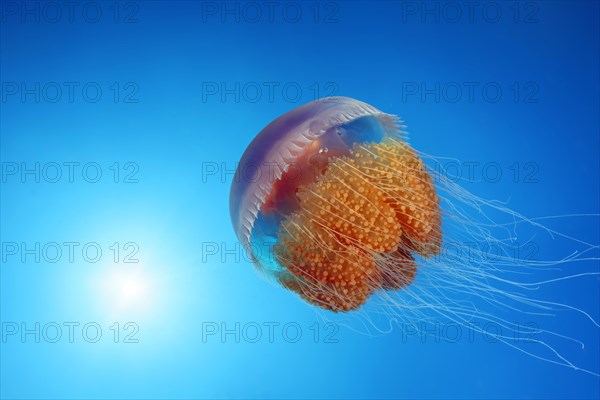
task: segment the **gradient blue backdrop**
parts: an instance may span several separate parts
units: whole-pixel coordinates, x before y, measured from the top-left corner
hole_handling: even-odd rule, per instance
[[[498,23],[481,14],[487,3],[477,4],[471,22],[463,4],[459,22],[445,3],[395,2],[278,3],[271,21],[265,3],[227,3],[236,14],[221,14],[223,2],[96,2],[81,16],[87,2],[78,3],[70,23],[68,10],[61,5],[62,18],[54,23],[55,11],[38,2],[27,3],[34,14],[21,12],[22,2],[2,2],[1,53],[1,162],[10,163],[97,162],[104,172],[98,183],[86,183],[79,174],[71,184],[65,175],[58,184],[6,175],[1,187],[1,234],[3,243],[98,242],[104,251],[101,262],[68,261],[64,254],[57,264],[5,255],[1,270],[1,321],[5,323],[98,323],[104,331],[99,343],[87,343],[77,332],[73,344],[64,336],[56,343],[9,335],[1,345],[1,398],[140,398],[289,397],[300,398],[491,397],[598,398],[599,378],[539,361],[499,344],[462,342],[453,344],[401,339],[401,332],[372,337],[341,328],[334,336],[338,343],[326,343],[322,333],[316,344],[310,326],[325,324],[316,312],[293,295],[258,278],[249,262],[223,252],[211,256],[208,246],[233,249],[237,242],[229,221],[228,198],[233,169],[250,140],[274,117],[318,96],[333,94],[355,97],[405,119],[413,146],[427,153],[502,166],[505,177],[495,184],[485,180],[467,186],[481,197],[510,200],[509,207],[530,216],[599,212],[599,7],[597,2],[494,3],[503,11]],[[598,372],[598,329],[578,315],[560,313],[550,324],[587,342],[583,352],[575,345],[561,350],[585,366]],[[499,102],[487,101],[478,89],[472,102],[465,93],[455,103],[444,97],[408,95],[406,89],[414,82],[434,87],[436,83],[495,82],[504,89]],[[98,289],[97,284],[122,269],[138,271],[148,285],[139,303],[115,310],[112,288]],[[216,324],[279,323],[272,344],[264,334],[257,343],[214,336],[202,341],[203,322]],[[598,279],[570,282],[550,292],[552,298],[585,307],[598,320]],[[598,218],[576,218],[553,225],[571,234],[598,244]],[[109,247],[113,242],[138,244],[139,264],[114,263]],[[56,81],[65,91],[56,103],[50,87],[37,103],[34,94],[13,93],[13,83],[34,87]],[[515,182],[508,175],[513,163],[536,163],[538,183]],[[113,343],[111,324],[138,323],[137,343]],[[283,338],[280,327],[291,322],[303,328],[302,339],[293,344]],[[89,81],[102,87],[102,97],[95,104],[84,98],[80,89]],[[571,252],[568,241],[541,242],[560,256]],[[126,162],[138,165],[137,183],[123,183]],[[413,14],[414,7],[438,8],[441,14]],[[79,82],[71,103],[63,82]],[[239,99],[232,93],[222,98],[221,83],[231,90],[240,85]],[[121,172],[117,184],[109,167],[117,161]],[[303,11],[298,22],[291,23],[297,5]],[[103,12],[98,22],[89,22],[98,7]],[[521,96],[515,102],[513,84],[521,85]],[[266,81],[275,85],[274,98],[269,98]],[[115,81],[120,85],[118,102],[113,98]],[[262,13],[259,22],[253,22],[257,4]],[[255,83],[264,90],[255,102]],[[537,87],[530,103],[522,97]],[[216,176],[205,173],[217,166]]]

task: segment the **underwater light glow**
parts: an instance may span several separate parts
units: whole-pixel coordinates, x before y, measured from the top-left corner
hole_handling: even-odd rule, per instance
[[[97,278],[99,303],[104,310],[112,315],[126,313],[131,313],[138,314],[147,312],[152,310],[154,303],[154,298],[153,293],[156,289],[156,283],[154,277],[143,267],[136,267],[131,269],[110,269],[104,272]]]

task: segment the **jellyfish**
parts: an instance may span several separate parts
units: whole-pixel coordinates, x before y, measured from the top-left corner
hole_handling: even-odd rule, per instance
[[[258,272],[289,290],[314,307],[333,313],[358,313],[371,306],[362,316],[383,315],[390,320],[436,319],[481,329],[482,324],[491,322],[502,328],[492,333],[497,340],[537,358],[594,374],[598,372],[577,367],[543,337],[558,338],[584,345],[575,338],[537,326],[513,327],[503,312],[520,312],[533,315],[551,315],[557,308],[580,314],[596,328],[600,326],[594,317],[583,309],[546,299],[536,299],[529,293],[542,285],[599,274],[595,269],[565,275],[539,278],[535,271],[555,271],[557,267],[567,263],[590,262],[596,267],[598,246],[560,233],[508,209],[504,204],[479,198],[428,165],[434,158],[411,147],[402,122],[397,116],[385,113],[366,103],[348,97],[329,97],[305,104],[275,119],[258,134],[243,154],[233,179],[230,195],[230,210],[233,227],[241,243],[249,252]],[[582,247],[580,251],[558,260],[516,259],[509,253],[519,224],[570,240]],[[480,246],[469,247],[469,252],[451,256],[444,250],[444,243],[483,243],[496,249],[493,257]],[[517,328],[520,336],[542,347],[545,352],[535,353],[520,345],[514,335]],[[514,280],[514,274],[534,275],[531,281]],[[497,223],[496,215],[508,216],[508,223]]]

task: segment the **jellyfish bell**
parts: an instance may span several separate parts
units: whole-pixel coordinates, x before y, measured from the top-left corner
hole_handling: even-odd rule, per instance
[[[276,119],[259,134],[242,157],[231,191],[231,211],[233,223],[240,240],[252,251],[257,266],[313,304],[332,311],[349,311],[360,307],[372,293],[380,289],[390,289],[409,284],[415,273],[413,252],[423,255],[435,253],[441,237],[439,204],[432,181],[422,167],[421,159],[404,143],[398,119],[358,100],[336,97],[306,104]],[[252,165],[255,169],[250,180],[241,175]]]
[[[514,327],[508,317],[516,312],[526,315],[551,315],[557,308],[579,313],[596,327],[600,326],[594,317],[582,309],[546,299],[535,299],[530,294],[531,289],[548,284],[597,274],[598,246],[561,234],[583,248],[574,256],[545,261],[516,259],[510,255],[516,228],[493,220],[494,213],[505,216],[516,225],[524,223],[550,235],[561,235],[497,203],[480,199],[426,164],[436,159],[411,147],[398,117],[385,113],[366,103],[346,97],[333,97],[310,102],[277,118],[259,133],[243,154],[234,177],[230,194],[230,212],[234,229],[242,245],[250,252],[257,270],[318,308],[336,313],[362,312],[373,302],[376,314],[382,314],[390,320],[412,321],[433,319],[479,330],[484,323],[497,324],[494,338],[536,358],[597,374],[575,366],[554,347],[552,339],[582,343],[563,334],[542,329],[535,325]],[[593,262],[593,270],[556,277],[537,276],[530,282],[515,281],[513,273],[555,271],[557,266],[586,261]],[[446,243],[467,245],[468,253],[450,254],[443,248]],[[471,248],[472,242],[493,244],[498,250],[493,258],[481,248]],[[527,337],[529,343],[536,343],[541,351],[533,352],[515,337]]]

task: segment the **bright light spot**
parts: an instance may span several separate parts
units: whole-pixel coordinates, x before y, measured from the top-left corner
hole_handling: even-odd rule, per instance
[[[155,306],[157,288],[156,283],[150,272],[141,267],[131,268],[112,268],[103,272],[98,278],[98,283],[100,306],[107,313],[114,317],[118,317],[123,315],[140,316],[149,312],[152,312]]]
[[[143,300],[145,293],[145,287],[147,283],[144,281],[144,277],[134,276],[131,274],[116,274],[109,280],[109,290],[112,291],[117,303],[122,307],[129,307],[137,303],[139,303]]]

